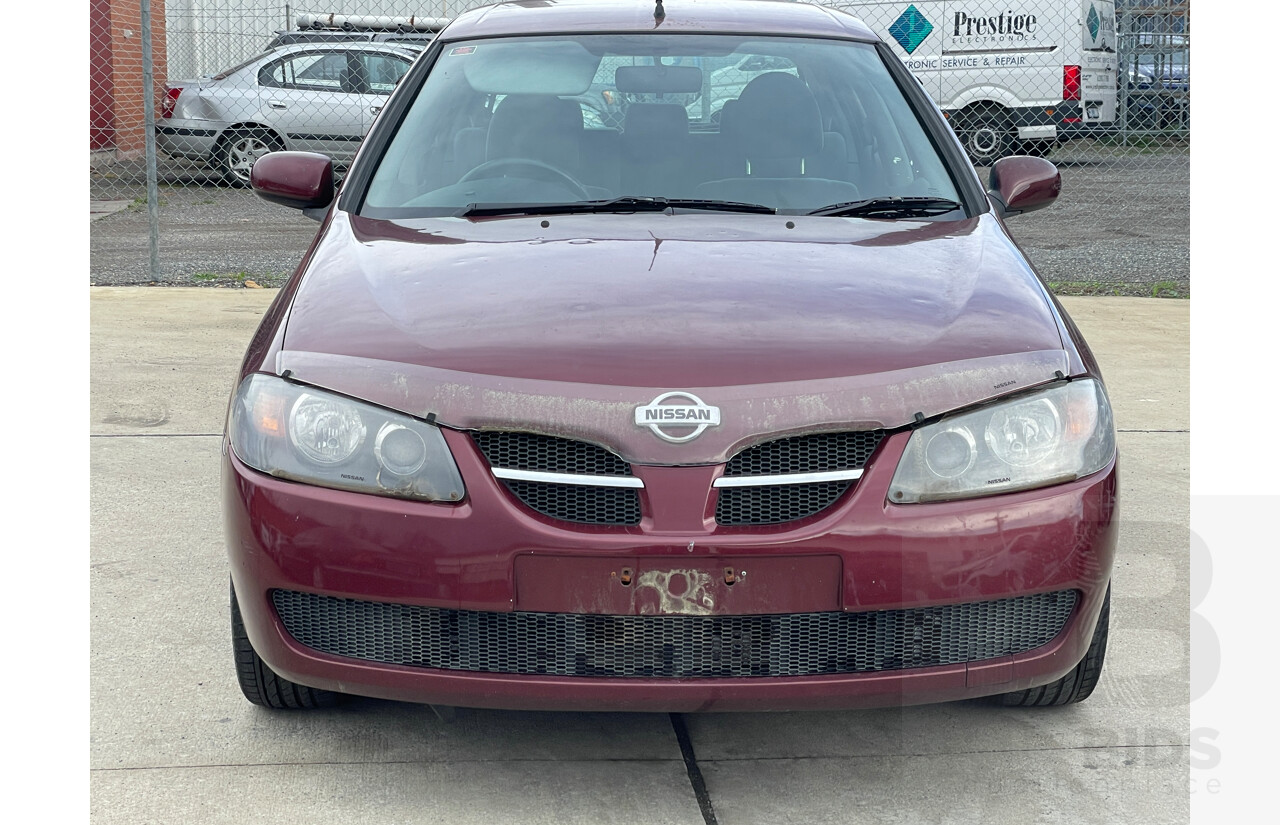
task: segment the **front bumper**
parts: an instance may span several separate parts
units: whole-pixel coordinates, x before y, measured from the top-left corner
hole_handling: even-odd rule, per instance
[[[887,436],[857,486],[821,513],[791,524],[732,528],[684,523],[680,530],[648,517],[638,527],[573,526],[541,516],[518,504],[493,476],[469,436],[444,431],[467,486],[467,499],[459,504],[423,504],[305,486],[260,475],[224,449],[224,508],[232,575],[247,631],[257,652],[274,671],[298,684],[380,698],[482,708],[643,711],[822,709],[932,703],[1030,688],[1060,678],[1080,661],[1087,649],[1110,577],[1117,527],[1114,464],[1098,475],[1052,488],[974,500],[911,506],[886,505],[887,488],[908,433]],[[1008,654],[987,650],[963,661],[860,672],[680,677],[646,675],[643,667],[627,676],[481,671],[405,664],[381,652],[335,655],[320,648],[350,652],[354,648],[315,642],[308,647],[288,632],[276,606],[276,592],[378,604],[383,611],[406,616],[438,611],[493,625],[498,620],[536,621],[538,613],[560,618],[589,616],[619,631],[613,642],[622,649],[637,642],[625,632],[627,620],[723,624],[734,616],[924,614],[936,607],[1066,592],[1076,593],[1073,609],[1059,632],[1042,645]],[[704,513],[714,512],[709,482],[716,468],[634,467],[646,483],[646,510],[700,496]],[[636,598],[637,588],[626,589],[618,576],[629,571],[639,582],[649,572],[664,582],[681,578],[681,587],[669,587],[658,599]],[[700,574],[747,572],[732,585],[705,576],[696,600],[685,590]],[[445,639],[445,645],[468,645],[469,638]]]

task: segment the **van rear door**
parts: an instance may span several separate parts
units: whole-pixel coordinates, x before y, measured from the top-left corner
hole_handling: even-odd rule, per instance
[[[1114,0],[1082,0],[1081,19],[1081,95],[1083,124],[1088,126],[1115,122],[1117,115],[1117,65],[1115,7]]]

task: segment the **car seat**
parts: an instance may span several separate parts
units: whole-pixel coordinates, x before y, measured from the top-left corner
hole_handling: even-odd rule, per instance
[[[858,198],[858,188],[849,182],[816,177],[807,166],[807,158],[822,158],[825,136],[821,115],[815,98],[803,81],[788,72],[770,72],[758,76],[748,83],[732,108],[727,102],[721,114],[721,130],[725,154],[739,171],[734,176],[702,184],[696,189],[699,197],[763,203],[784,208],[815,207]]]

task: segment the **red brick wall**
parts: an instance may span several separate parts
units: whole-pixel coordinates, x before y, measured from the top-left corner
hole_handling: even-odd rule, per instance
[[[95,150],[114,146],[114,104],[111,65],[110,14],[109,0],[90,0],[90,149]]]
[[[144,99],[140,4],[138,0],[95,0],[91,5],[91,145],[114,145],[121,157],[139,156],[144,150]],[[154,95],[157,117],[163,95],[166,65],[164,0],[151,0]]]

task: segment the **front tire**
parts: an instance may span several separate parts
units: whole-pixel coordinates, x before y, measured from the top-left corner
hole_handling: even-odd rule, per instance
[[[1010,154],[1012,142],[1012,127],[1007,112],[1001,107],[994,105],[975,107],[956,116],[956,132],[974,166],[989,166],[997,160]]]
[[[233,584],[230,593],[231,627],[237,678],[244,697],[253,704],[272,709],[309,709],[335,706],[341,698],[340,694],[296,684],[274,673],[256,653],[246,633]]]
[[[1078,703],[1088,698],[1094,690],[1099,680],[1105,656],[1109,629],[1110,585],[1108,588],[1089,648],[1080,663],[1061,679],[1043,686],[991,697],[996,704],[1010,707],[1040,707],[1059,706]]]
[[[258,158],[268,153],[281,150],[283,146],[275,135],[263,129],[233,130],[223,138],[215,152],[215,161],[220,175],[225,182],[234,187],[244,188],[249,186],[251,168]]]

